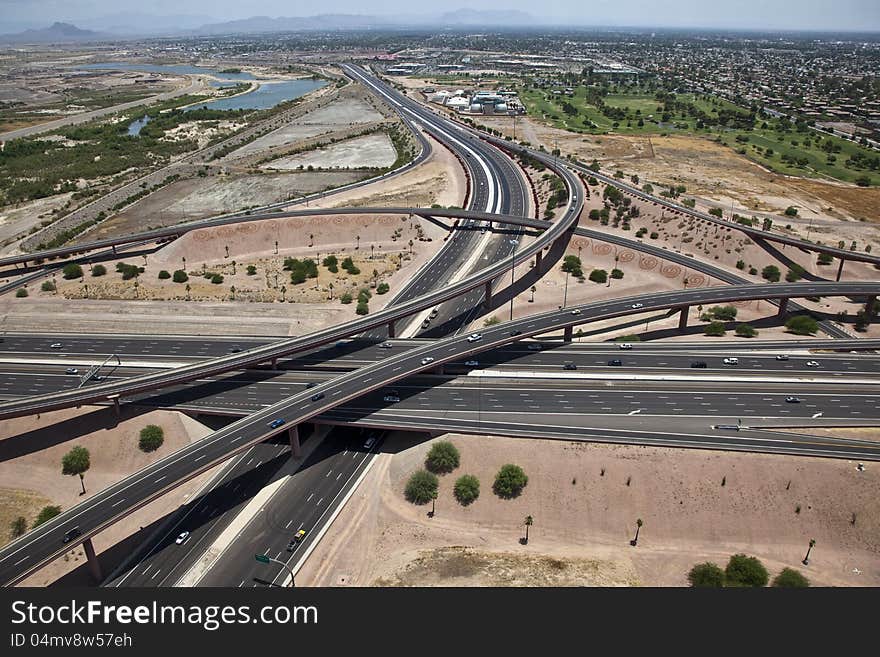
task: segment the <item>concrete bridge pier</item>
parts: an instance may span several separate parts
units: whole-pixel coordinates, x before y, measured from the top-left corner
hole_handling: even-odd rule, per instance
[[[82,543],[87,560],[89,571],[96,583],[102,582],[103,580],[102,570],[90,537]]]
[[[485,282],[484,289],[484,304],[487,308],[491,304],[492,298],[492,280]]]
[[[395,323],[394,321],[390,321],[387,325],[387,329],[388,337],[391,338],[396,338],[396,330]]]
[[[787,313],[787,308],[789,299],[787,298],[782,298],[779,302],[779,306],[777,316],[782,316]]]
[[[298,424],[289,428],[288,431],[289,443],[293,458],[301,458],[301,447],[299,437]]]
[[[567,343],[571,343],[573,339],[573,326],[568,326],[564,328],[563,342]]]
[[[867,323],[871,323],[876,311],[876,296],[871,296],[867,298],[865,309],[865,318]]]
[[[277,358],[272,358],[270,362],[272,371],[273,370],[277,370],[278,369],[277,364]]]
[[[543,249],[537,252],[535,258],[535,268],[540,270],[542,263]]]
[[[690,306],[683,306],[680,310],[680,315],[678,329],[682,330],[686,329],[688,325],[688,318]]]
[[[840,263],[836,277],[836,281],[839,282],[841,278],[844,266],[845,260],[846,259],[841,258]]]

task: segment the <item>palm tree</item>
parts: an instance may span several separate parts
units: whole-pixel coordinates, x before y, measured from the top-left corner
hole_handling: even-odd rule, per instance
[[[524,543],[527,544],[529,539],[529,527],[533,525],[533,518],[531,515],[527,515],[524,520],[525,530],[525,534]]]
[[[373,244],[371,244],[371,254],[370,259],[373,260],[374,258],[374,248],[375,248]]]
[[[534,302],[534,296],[537,288],[533,285],[530,290],[531,294],[531,298],[530,298],[529,302]]]
[[[632,546],[636,546],[637,544],[640,529],[643,525],[643,522],[641,518],[638,518],[636,522],[637,528],[637,530],[634,539],[630,541],[630,542]]]
[[[810,564],[809,563],[809,556],[812,549],[815,545],[816,544],[816,540],[814,539],[810,539],[809,544],[808,550],[805,557],[802,562],[805,566]]]
[[[186,258],[182,256],[183,269],[185,270],[186,268]]]
[[[233,272],[232,272],[234,276],[236,273],[236,261],[234,260],[232,260],[231,265],[232,263]]]
[[[356,249],[357,250],[359,250],[360,235],[356,235],[357,244]]]
[[[135,280],[134,283],[134,287],[135,297],[138,298],[138,292],[139,284],[137,280]]]
[[[185,290],[186,288],[187,297],[188,302],[190,300],[190,296],[191,286],[188,284],[187,284]]]
[[[310,244],[309,247],[313,247],[314,235],[312,234],[309,235],[310,240]]]
[[[231,294],[231,298],[234,302],[235,298],[235,294],[236,290],[234,285],[230,287]]]
[[[328,284],[329,292],[330,292],[329,299],[332,300],[333,298],[333,289],[334,287],[332,282]]]
[[[275,240],[275,253],[277,256],[278,252],[278,242],[279,241]]]
[[[285,299],[286,291],[287,291],[285,286],[281,286],[281,294],[282,296],[281,301],[283,302]]]
[[[413,244],[414,244],[412,239],[410,239],[409,242],[410,252],[412,256],[413,250]]]
[[[225,257],[229,258],[229,248],[227,244],[225,247],[226,254]]]

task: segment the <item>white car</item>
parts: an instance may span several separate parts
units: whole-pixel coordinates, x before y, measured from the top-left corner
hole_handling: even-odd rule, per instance
[[[576,308],[572,310],[571,311],[570,315],[579,315],[581,314],[581,310],[577,308]]]
[[[776,355],[775,359],[778,361],[786,361],[790,360],[788,355],[780,354],[781,355]]]
[[[190,536],[190,532],[188,531],[184,531],[177,537],[175,542],[179,545],[183,544],[188,540]]]
[[[814,360],[811,360],[806,362],[806,366],[811,367],[818,367],[820,366],[819,362],[818,362]]]
[[[636,304],[632,304],[631,307],[633,309],[639,309],[643,307],[645,305],[641,303],[634,303]]]
[[[479,362],[476,360],[469,360],[464,363],[464,365],[470,367],[475,367],[479,366]]]
[[[482,334],[478,333],[474,333],[470,335],[469,335],[467,339],[468,342],[474,342],[478,341],[482,338]]]
[[[723,363],[726,365],[738,365],[738,358],[733,357],[723,358]]]
[[[421,365],[425,365],[429,364],[434,361],[434,357],[426,357],[421,360]]]
[[[379,347],[385,349],[389,349],[393,347],[393,344],[389,342],[384,342],[379,345]]]
[[[392,403],[396,403],[400,402],[400,398],[398,395],[394,394],[388,394],[383,397],[383,401],[385,402]]]
[[[52,343],[50,346],[50,348],[55,349],[61,349],[62,347],[62,343],[55,342],[57,343]]]
[[[628,343],[621,343],[618,345],[619,349],[626,350],[632,349],[632,344]]]
[[[74,368],[70,367],[72,368],[67,368],[64,372],[69,375],[74,375],[78,374],[78,368]]]

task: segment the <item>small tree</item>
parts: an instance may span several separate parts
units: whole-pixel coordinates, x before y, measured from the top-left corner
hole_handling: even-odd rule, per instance
[[[367,302],[358,302],[356,309],[356,315],[365,315],[369,313],[369,308]]]
[[[785,325],[788,330],[797,335],[808,335],[816,333],[818,330],[818,322],[809,316],[803,315],[797,315],[788,320]]]
[[[710,562],[706,562],[694,566],[689,572],[687,578],[691,587],[719,588],[724,586],[725,582],[725,576],[724,572],[717,564]]]
[[[385,294],[390,290],[390,286],[387,283],[383,282],[378,285],[376,289],[376,294],[381,295]]]
[[[763,268],[761,272],[762,277],[766,280],[770,282],[778,282],[780,279],[780,272],[779,268],[774,265],[768,265]]]
[[[340,302],[343,304],[348,304],[352,303],[353,299],[352,294],[348,292],[344,292],[340,297]]]
[[[794,217],[798,215],[798,210],[796,207],[792,206],[788,206],[784,212],[785,216],[790,217]]]
[[[624,272],[618,268],[614,268],[611,272],[611,278],[616,279],[622,279],[624,276]]]
[[[50,505],[42,508],[38,514],[31,528],[35,528],[40,525],[61,513],[61,506]]]
[[[744,554],[734,554],[730,559],[725,570],[726,582],[728,586],[757,587],[762,587],[767,585],[769,579],[769,575],[765,567],[757,558],[748,556]]]
[[[758,332],[754,327],[748,324],[739,324],[736,329],[736,335],[740,337],[751,338],[756,336]]]
[[[56,286],[54,282],[50,281],[44,281],[41,286],[41,290],[45,292],[52,292],[56,291]]]
[[[789,568],[784,568],[772,581],[772,587],[789,588],[805,588],[810,586],[810,582],[803,574],[796,570]]]
[[[183,270],[177,270],[173,272],[172,279],[174,283],[183,283],[188,281],[188,274]]]
[[[81,266],[75,263],[69,263],[63,267],[62,272],[64,278],[68,280],[82,278],[83,272]]]
[[[608,275],[606,270],[600,269],[594,269],[589,276],[589,280],[593,282],[601,284],[607,282]]]
[[[167,279],[171,278],[171,274],[166,270],[161,270],[158,274],[158,279],[164,280]]]
[[[90,456],[89,451],[85,448],[80,446],[76,446],[69,451],[62,459],[62,474],[72,476],[77,475],[80,477],[82,488],[82,494],[86,493],[84,482],[84,475],[90,467]]]
[[[506,499],[510,499],[518,496],[527,484],[528,478],[520,466],[512,464],[504,464],[497,474],[493,486],[493,490],[497,496]]]
[[[405,496],[408,501],[414,504],[421,505],[426,504],[435,498],[438,490],[438,479],[434,474],[425,470],[419,470],[412,475],[408,481],[405,488]]]
[[[252,276],[256,274],[257,270],[256,266],[254,265],[248,265],[246,269],[246,271],[247,275]]]
[[[470,504],[479,497],[480,489],[479,479],[472,475],[462,475],[456,482],[454,486],[454,495],[456,499],[461,505],[466,506]]]
[[[139,442],[139,448],[144,452],[151,452],[157,450],[164,443],[164,431],[159,425],[149,424],[140,431]]]
[[[107,271],[105,266],[100,264],[96,264],[92,269],[92,277],[98,277],[106,275]]]
[[[220,284],[224,282],[224,278],[223,275],[214,273],[211,277],[210,280],[212,284]]]
[[[785,278],[787,282],[796,282],[802,278],[805,272],[804,268],[796,264],[793,264],[786,274]]]
[[[534,523],[533,517],[531,515],[527,515],[524,520],[525,532],[524,540],[524,544],[527,544],[529,539],[529,529]]]
[[[487,327],[495,325],[499,323],[500,323],[500,321],[498,317],[493,315],[493,316],[485,319],[483,323],[484,327]]]
[[[720,321],[713,321],[706,326],[704,333],[707,336],[717,337],[724,336],[726,332],[725,324]]]
[[[25,298],[29,296],[28,290],[25,288],[19,288],[16,292],[16,297],[19,298]]]
[[[427,456],[425,465],[428,470],[434,473],[447,473],[458,467],[460,463],[460,454],[457,448],[449,441],[439,441],[432,446]]]
[[[23,535],[27,530],[27,523],[26,518],[22,516],[19,516],[13,520],[10,525],[10,533],[13,540]]]

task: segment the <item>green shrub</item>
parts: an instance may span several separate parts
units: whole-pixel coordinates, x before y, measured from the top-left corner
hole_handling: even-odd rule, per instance
[[[600,269],[593,269],[589,276],[589,280],[599,284],[607,282],[608,274],[606,270]]]
[[[726,330],[724,322],[718,321],[713,321],[706,326],[704,333],[707,336],[719,337],[725,335]]]
[[[158,279],[163,280],[169,279],[171,278],[171,274],[166,270],[161,270],[158,274]]]
[[[414,504],[421,505],[425,504],[436,498],[438,487],[438,479],[434,474],[425,470],[419,470],[412,475],[408,481],[405,488],[405,496],[408,501]]]
[[[348,304],[352,303],[353,299],[352,295],[348,292],[344,292],[340,297],[340,302],[343,304]]]
[[[520,466],[512,464],[504,464],[497,474],[493,486],[493,490],[497,496],[506,499],[517,497],[528,483],[528,478]]]
[[[19,298],[25,298],[29,296],[28,290],[25,288],[19,288],[16,292],[16,297]]]
[[[50,281],[44,281],[41,286],[41,290],[45,292],[52,292],[56,291],[56,286],[54,282]]]
[[[212,284],[220,284],[224,282],[224,278],[223,275],[214,273],[211,277],[210,280]]]
[[[479,497],[480,487],[479,481],[474,475],[463,475],[455,483],[453,492],[456,499],[461,505],[466,506],[470,504]]]
[[[98,277],[106,275],[107,271],[105,266],[100,264],[92,266],[92,277]]]
[[[691,587],[710,587],[719,588],[724,586],[725,582],[725,576],[724,572],[716,563],[706,562],[695,566],[688,572],[688,580]]]
[[[159,425],[149,424],[140,431],[139,440],[139,448],[144,452],[151,452],[157,450],[164,443],[164,431]]]
[[[257,273],[257,269],[255,265],[248,265],[246,271],[247,275],[252,276],[256,274]]]
[[[42,508],[32,526],[34,528],[53,518],[61,513],[61,507],[59,506],[50,505]]]
[[[751,338],[757,336],[758,332],[754,327],[748,324],[739,324],[736,329],[736,335],[740,337]]]
[[[182,283],[187,282],[189,278],[187,273],[183,270],[174,270],[172,279],[174,283]]]
[[[365,315],[369,313],[369,308],[367,303],[363,302],[358,302],[356,309],[356,315]]]
[[[385,294],[390,290],[390,286],[387,283],[383,282],[378,285],[376,289],[376,294],[381,295]]]
[[[785,325],[788,330],[797,335],[808,335],[816,333],[818,330],[818,322],[811,317],[804,315],[797,315],[788,320]]]
[[[780,270],[774,265],[768,265],[763,268],[761,272],[762,277],[767,280],[771,282],[778,282],[780,279]]]
[[[63,267],[62,272],[64,278],[68,280],[79,278],[83,277],[83,271],[80,265],[73,263],[69,263]]]
[[[809,580],[799,571],[789,568],[784,568],[773,580],[772,587],[791,588],[805,588],[810,586]]]
[[[621,279],[624,277],[624,273],[621,269],[614,268],[611,272],[611,278],[616,279]]]
[[[769,575],[766,569],[763,565],[757,558],[748,556],[744,554],[734,554],[730,559],[725,570],[725,577],[727,586],[757,587],[765,587],[769,579]]]
[[[460,454],[456,447],[450,441],[439,441],[432,446],[427,456],[425,465],[428,470],[435,473],[447,473],[458,467],[460,462]]]

